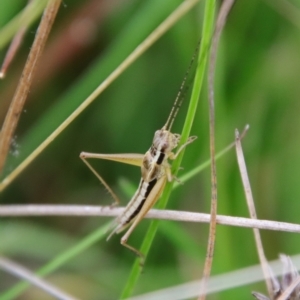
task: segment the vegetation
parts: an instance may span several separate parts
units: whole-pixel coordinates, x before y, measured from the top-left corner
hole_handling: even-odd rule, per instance
[[[234,130],[249,124],[251,128],[242,142],[258,218],[299,224],[300,196],[300,141],[299,95],[300,45],[299,25],[300,8],[298,2],[241,0],[236,2],[228,18],[218,51],[215,86],[216,112],[216,148],[219,152],[234,140]],[[111,197],[79,158],[80,151],[107,153],[143,153],[149,148],[154,132],[164,124],[201,34],[205,2],[201,2],[183,17],[139,58],[118,78],[1,193],[1,204],[71,204],[110,205]],[[37,70],[2,178],[8,174],[59,126],[127,56],[142,41],[180,4],[180,0],[128,1],[116,2],[91,0],[64,2],[60,9]],[[79,299],[117,299],[123,291],[135,259],[131,252],[119,245],[119,236],[114,236],[109,242],[105,242],[108,219],[96,217],[44,217],[0,218],[0,253],[32,270],[40,270],[51,282]],[[161,221],[146,261],[143,272],[133,290],[136,295],[184,283],[201,278],[208,236],[208,224]],[[225,273],[259,263],[251,229],[232,227],[218,226],[212,275]],[[234,150],[217,161],[218,189],[218,214],[249,217]],[[208,168],[172,192],[167,209],[198,212],[210,212],[210,170]],[[178,177],[193,169],[209,159],[209,138],[207,82],[206,76],[191,134],[199,136],[197,140],[187,148]],[[139,182],[140,172],[138,168],[112,162],[90,161],[121,199],[123,206],[127,203]],[[0,119],[4,119],[38,26],[37,20],[28,30],[20,49],[5,78],[0,84]],[[294,255],[299,253],[300,243],[297,234],[273,231],[262,231],[264,249],[269,260],[277,259],[279,253]],[[264,283],[257,283],[211,294],[207,299],[251,299],[251,291],[256,290],[266,294]],[[23,1],[6,1],[1,7],[0,28],[4,27],[23,7]],[[143,220],[130,238],[130,243],[139,248],[151,221]],[[0,299],[15,287],[16,279],[0,271]],[[188,105],[189,97],[188,93],[174,124],[173,132],[181,132]],[[45,293],[31,287],[17,299],[46,299]],[[1,59],[6,54],[2,48]]]

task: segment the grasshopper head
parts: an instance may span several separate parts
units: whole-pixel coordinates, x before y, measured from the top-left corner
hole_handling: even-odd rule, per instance
[[[156,149],[157,150],[166,153],[170,152],[175,148],[176,148],[180,140],[180,135],[178,134],[174,134],[167,130],[163,128],[161,129],[156,131],[154,137],[153,141],[153,145]]]

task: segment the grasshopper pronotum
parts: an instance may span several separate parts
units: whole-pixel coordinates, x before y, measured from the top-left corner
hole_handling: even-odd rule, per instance
[[[129,249],[142,258],[143,256],[137,249],[127,243],[128,238],[138,224],[160,197],[167,181],[172,181],[174,177],[171,172],[171,167],[167,159],[175,160],[184,147],[194,141],[198,137],[194,136],[189,137],[188,141],[182,145],[176,152],[171,152],[178,146],[181,137],[180,134],[175,134],[170,131],[181,104],[181,94],[190,69],[196,55],[194,55],[174,103],[170,114],[165,125],[161,129],[156,131],[150,149],[144,154],[99,154],[95,153],[81,152],[80,157],[83,161],[108,190],[115,200],[115,205],[120,203],[118,198],[105,181],[87,161],[87,158],[97,158],[116,161],[141,167],[141,178],[139,186],[137,190],[123,212],[116,218],[114,223],[115,227],[107,238],[107,241],[113,234],[121,232],[130,226],[128,230],[121,239],[121,244]]]

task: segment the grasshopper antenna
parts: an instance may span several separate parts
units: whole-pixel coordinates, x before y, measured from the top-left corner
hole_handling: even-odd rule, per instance
[[[166,123],[163,127],[166,130],[170,131],[172,127],[174,121],[180,108],[184,98],[182,96],[183,90],[187,79],[195,59],[199,49],[200,41],[199,41],[192,58],[190,62],[189,66],[184,76],[184,78],[181,85],[173,105],[169,116]]]

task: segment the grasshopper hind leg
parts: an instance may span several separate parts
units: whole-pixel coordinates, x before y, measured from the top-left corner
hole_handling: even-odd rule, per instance
[[[135,228],[136,224],[133,228],[131,223],[127,224],[118,223],[118,218],[114,220],[110,228],[111,230],[114,226],[114,228],[109,235],[106,240],[108,241],[114,234],[117,234],[125,230],[130,226],[129,230],[124,234],[120,241],[120,244],[125,247],[132,251],[132,252],[140,258],[140,266],[143,267],[144,263],[145,257],[139,250],[132,246],[127,243],[127,241],[132,231]]]
[[[140,262],[139,263],[140,267],[143,267],[144,266],[145,258],[144,254],[139,251],[139,250],[132,246],[127,243],[127,240],[126,233],[121,239],[120,241],[121,245],[132,251],[134,254],[140,258]]]
[[[113,197],[114,201],[110,206],[113,207],[118,206],[120,203],[120,201],[118,197],[109,186],[106,182],[100,175],[91,165],[87,160],[87,158],[94,158],[92,154],[90,153],[85,152],[81,152],[80,155],[80,157],[82,160],[86,165],[99,180],[110,194]]]

